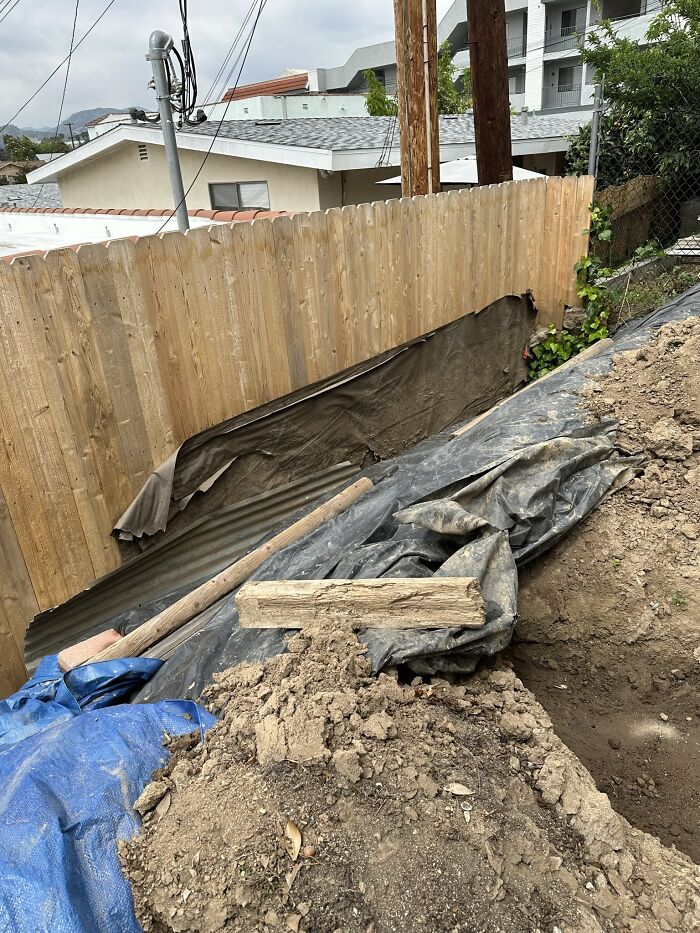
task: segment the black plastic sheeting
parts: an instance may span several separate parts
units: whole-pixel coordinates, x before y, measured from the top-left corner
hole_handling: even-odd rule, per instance
[[[154,472],[114,528],[124,555],[147,547],[196,518],[343,461],[363,466],[397,455],[448,424],[482,413],[526,382],[526,366],[521,354],[533,331],[535,313],[530,296],[505,296],[476,314],[468,314],[443,327],[330,378],[224,422],[190,438]]]
[[[408,453],[365,471],[377,486],[345,513],[295,545],[273,556],[253,575],[253,579],[294,579],[408,577],[435,575],[478,577],[486,603],[487,623],[481,630],[367,631],[361,634],[375,668],[405,662],[418,673],[472,670],[480,657],[503,650],[511,638],[517,615],[517,567],[544,553],[613,491],[631,479],[640,460],[633,453],[615,448],[616,422],[591,423],[577,394],[586,381],[609,370],[615,354],[644,344],[656,327],[700,312],[700,288],[695,288],[646,320],[623,331],[593,354],[578,360],[511,397],[456,436],[446,432],[426,440]],[[137,696],[137,700],[199,696],[215,672],[244,661],[262,660],[284,650],[284,631],[239,629],[234,595],[224,598],[204,628],[181,646]]]

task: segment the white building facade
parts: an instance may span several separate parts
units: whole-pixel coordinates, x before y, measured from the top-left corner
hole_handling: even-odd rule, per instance
[[[661,7],[661,0],[512,0],[506,0],[507,47],[511,106],[515,109],[566,111],[592,108],[594,90],[592,73],[582,65],[578,49],[580,40],[603,19],[614,20],[616,31],[632,38],[643,38],[650,22]],[[396,92],[396,59],[394,42],[387,42],[356,49],[345,64],[335,68],[309,71],[309,89],[318,92],[355,93],[367,90],[363,72],[372,68],[391,94]],[[460,68],[469,66],[469,44],[465,0],[456,0],[438,25],[438,44],[449,41],[456,65]]]

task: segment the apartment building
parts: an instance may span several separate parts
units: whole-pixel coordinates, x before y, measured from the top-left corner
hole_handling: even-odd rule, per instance
[[[597,27],[602,18],[613,20],[617,32],[633,38],[643,38],[651,20],[661,6],[660,0],[519,0],[506,0],[507,47],[511,106],[517,110],[527,107],[530,111],[590,109],[594,93],[592,73],[581,64],[578,48],[579,38]],[[309,72],[309,90],[313,92],[355,93],[367,90],[363,72],[371,67],[392,94],[396,89],[396,66],[395,43],[391,41],[356,49],[344,64],[334,68],[316,69]],[[449,41],[457,67],[469,66],[469,45],[465,0],[455,0],[438,25],[438,44]]]

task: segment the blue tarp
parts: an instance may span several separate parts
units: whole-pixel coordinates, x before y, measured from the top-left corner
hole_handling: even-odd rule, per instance
[[[163,701],[155,704],[113,705],[151,677],[162,662],[149,659],[130,659],[92,664],[63,675],[53,657],[44,660],[33,678],[16,694],[0,704],[0,933],[138,933],[140,928],[134,915],[130,887],[122,875],[117,856],[117,839],[129,839],[139,831],[139,819],[131,807],[156,768],[165,762],[164,734],[178,735],[208,728],[216,720],[191,701]]]

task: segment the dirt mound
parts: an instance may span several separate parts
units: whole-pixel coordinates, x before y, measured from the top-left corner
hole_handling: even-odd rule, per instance
[[[646,347],[617,357],[611,374],[586,390],[582,402],[597,417],[613,416],[620,421],[619,443],[645,458],[642,476],[608,499],[546,558],[525,568],[520,576],[519,623],[511,656],[519,673],[551,715],[558,733],[591,771],[601,789],[609,793],[615,807],[632,822],[700,859],[700,500],[700,318],[663,326]]]
[[[145,931],[363,931],[503,931],[691,931],[700,921],[700,877],[688,859],[632,828],[616,814],[583,767],[555,736],[548,716],[509,668],[484,673],[459,686],[442,682],[401,684],[391,673],[371,678],[363,649],[350,631],[327,632],[316,626],[288,639],[289,652],[262,665],[245,665],[220,674],[206,701],[222,717],[203,745],[179,750],[136,804],[145,815],[144,834],[121,850],[125,869],[132,882],[137,915]]]

